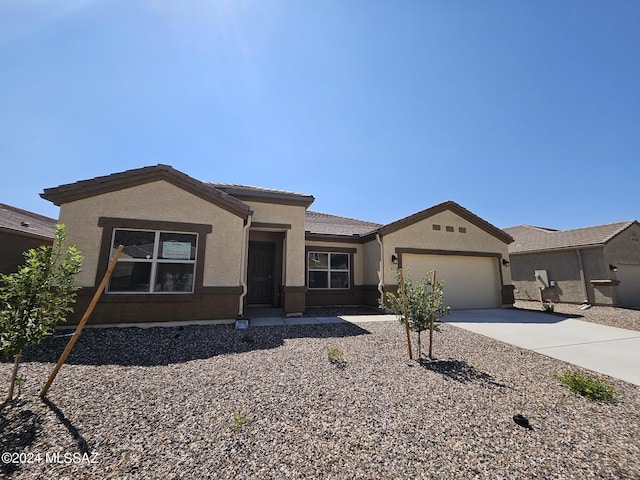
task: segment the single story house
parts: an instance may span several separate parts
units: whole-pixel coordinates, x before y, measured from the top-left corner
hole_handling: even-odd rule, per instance
[[[53,242],[56,220],[51,218],[5,204],[0,203],[0,273],[7,274],[16,272],[19,266],[24,264],[25,259],[23,253],[32,248],[37,248],[43,245],[51,245]]]
[[[247,308],[255,305],[280,307],[286,315],[300,314],[309,305],[376,305],[385,292],[396,290],[396,272],[401,266],[414,278],[435,267],[439,278],[446,280],[446,302],[454,308],[494,308],[514,304],[507,247],[512,237],[454,202],[445,202],[387,225],[383,225],[310,211],[314,196],[271,189],[199,181],[167,165],[155,165],[45,189],[41,196],[61,207],[59,221],[67,225],[69,242],[78,246],[84,257],[76,315],[80,316],[103,278],[113,253],[121,243],[125,247],[105,292],[92,317],[93,323],[220,319],[234,319],[247,314]]]
[[[516,299],[603,305],[628,306],[640,306],[640,224],[635,220],[562,231],[545,228],[522,225],[503,229],[515,239],[508,247],[511,265],[511,273]]]

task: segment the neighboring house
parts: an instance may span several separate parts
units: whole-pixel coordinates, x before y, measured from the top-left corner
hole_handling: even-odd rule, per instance
[[[281,307],[286,315],[300,314],[309,305],[377,305],[384,292],[396,290],[396,269],[403,266],[413,278],[422,275],[430,268],[437,268],[438,278],[446,280],[446,301],[454,308],[478,308],[512,306],[513,297],[507,247],[513,238],[455,203],[447,201],[386,226],[307,210],[315,199],[311,195],[245,186],[200,182],[166,165],[156,165],[46,189],[41,196],[60,206],[60,221],[68,226],[69,242],[77,245],[84,256],[77,310],[80,315],[98,286],[119,243],[126,246],[106,290],[91,319],[95,323],[211,319],[233,319],[246,314],[246,307],[256,305]]]
[[[556,302],[582,303],[623,306],[640,306],[640,224],[636,221],[622,222],[564,231],[522,225],[503,229],[516,240],[509,246],[511,273],[517,299],[546,300]]]
[[[52,245],[56,220],[45,216],[0,203],[0,273],[6,274],[16,272],[19,266],[24,264],[25,258],[23,254],[30,249],[45,245]]]

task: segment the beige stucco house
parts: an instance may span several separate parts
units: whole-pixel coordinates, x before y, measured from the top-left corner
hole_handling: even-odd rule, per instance
[[[79,279],[78,314],[82,313],[96,290],[119,243],[126,246],[91,321],[95,323],[217,319],[233,319],[246,315],[250,306],[269,306],[281,308],[285,314],[299,314],[309,305],[376,305],[385,292],[396,289],[396,271],[402,266],[409,276],[418,277],[432,267],[438,270],[438,278],[446,280],[446,302],[454,308],[487,308],[513,305],[513,297],[507,247],[513,238],[454,202],[446,202],[387,225],[373,223],[310,211],[314,196],[263,188],[201,182],[165,165],[155,165],[47,189],[40,195],[61,207],[59,221],[67,225],[70,242],[78,246],[85,258]]]
[[[523,225],[504,229],[516,240],[509,247],[512,277],[516,289],[515,293],[516,299],[636,307],[640,307],[640,224],[634,220],[568,230],[559,230]]]

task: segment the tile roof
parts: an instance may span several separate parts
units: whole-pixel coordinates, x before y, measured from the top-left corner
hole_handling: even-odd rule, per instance
[[[360,235],[364,235],[373,231],[381,227],[381,224],[328,214],[312,211],[307,211],[305,219],[305,230],[310,233],[314,234],[331,235],[342,235],[347,236]]]
[[[55,219],[24,210],[15,207],[0,203],[0,230],[8,231],[27,236],[53,240],[54,236],[55,224],[58,222]]]
[[[509,253],[520,253],[561,249],[602,245],[634,223],[636,221],[625,221],[615,223],[562,231],[524,225],[520,225],[503,229],[516,240],[509,247]]]

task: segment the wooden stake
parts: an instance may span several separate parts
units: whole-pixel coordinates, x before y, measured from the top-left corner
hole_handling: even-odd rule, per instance
[[[408,325],[408,311],[406,295],[405,288],[404,276],[402,267],[399,270],[400,274],[401,286],[401,293],[403,301],[403,308],[404,312],[403,312],[405,320],[405,327],[408,345],[409,359],[413,359],[411,342],[409,326]]]
[[[117,249],[111,262],[92,300],[75,330],[62,354],[59,359],[53,371],[49,377],[47,382],[40,393],[40,397],[42,398],[46,395],[48,390],[68,356],[94,309],[105,288],[108,281],[116,265],[118,259],[124,248],[121,244]]]
[[[429,359],[432,359],[432,346],[433,340],[434,320],[434,316],[432,313],[430,321],[429,344]],[[432,297],[435,297],[436,273],[434,269],[432,280]]]
[[[9,391],[6,400],[8,402],[13,400],[13,396],[14,392],[15,382],[21,359],[21,353],[16,354],[14,358],[14,363],[10,382]]]

